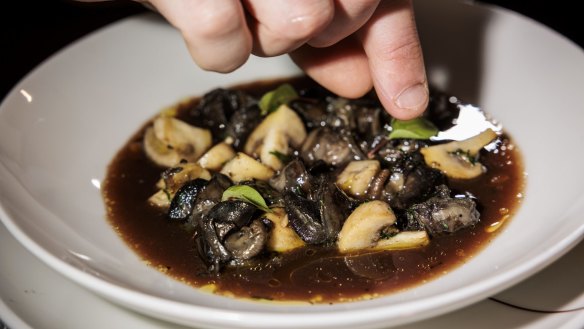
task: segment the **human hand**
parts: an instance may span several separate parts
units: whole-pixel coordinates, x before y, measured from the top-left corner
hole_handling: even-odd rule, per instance
[[[374,87],[385,109],[393,116],[399,119],[409,119],[419,116],[426,108],[428,101],[428,89],[422,53],[415,24],[411,0],[180,0],[139,0],[153,6],[172,24],[181,32],[190,53],[196,63],[203,69],[220,72],[231,72],[246,62],[251,53],[260,56],[274,56],[289,53],[294,62],[316,81],[338,95],[350,98],[360,97]]]

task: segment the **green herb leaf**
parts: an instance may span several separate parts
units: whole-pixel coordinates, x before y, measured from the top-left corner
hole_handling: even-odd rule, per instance
[[[239,199],[251,203],[260,209],[267,212],[271,212],[264,199],[259,192],[252,187],[247,185],[235,185],[230,187],[224,191],[222,197],[222,201],[225,201],[229,199]]]
[[[415,119],[409,120],[402,120],[392,119],[391,125],[392,129],[391,133],[389,135],[390,139],[402,138],[415,139],[428,139],[434,136],[439,132],[435,125],[431,122],[426,119],[420,117]]]
[[[289,84],[282,84],[277,88],[263,95],[260,100],[258,105],[260,108],[262,115],[266,115],[276,110],[280,106],[298,98],[298,95],[294,88]]]
[[[274,156],[281,162],[284,164],[285,164],[289,163],[292,159],[292,156],[290,155],[284,154],[278,151],[274,150],[275,151],[270,151],[269,153]]]
[[[478,161],[478,154],[474,157],[470,152],[470,150],[466,150],[458,149],[454,152],[450,152],[448,153],[458,158],[469,163],[474,166]]]

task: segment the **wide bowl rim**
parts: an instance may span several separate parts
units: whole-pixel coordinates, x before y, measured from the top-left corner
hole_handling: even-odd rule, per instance
[[[0,202],[0,219],[12,235],[33,254],[43,262],[70,279],[88,288],[98,294],[109,297],[131,308],[155,310],[161,307],[165,309],[164,317],[170,320],[174,317],[190,311],[192,318],[206,325],[233,325],[254,320],[256,326],[267,327],[286,317],[285,327],[311,326],[326,327],[338,324],[347,325],[347,323],[374,325],[392,314],[398,319],[396,324],[414,321],[406,319],[412,307],[426,314],[417,316],[415,321],[433,316],[468,305],[501,291],[535,273],[567,252],[584,238],[584,222],[551,248],[517,267],[494,275],[484,280],[480,284],[453,290],[445,294],[425,298],[411,302],[406,302],[399,305],[383,305],[366,310],[360,309],[354,312],[343,309],[334,309],[324,306],[319,306],[319,313],[311,312],[298,312],[290,313],[288,306],[279,310],[272,310],[268,313],[245,310],[235,311],[182,303],[136,291],[105,281],[66,262],[45,249],[28,235],[22,229],[9,215],[2,202]],[[41,64],[21,80],[24,81],[36,73],[39,68],[85,39],[103,31],[103,29],[95,32],[58,52]],[[130,20],[140,19],[141,16],[120,21],[107,27],[109,30]],[[7,95],[0,106],[2,108],[5,100],[17,91],[19,83]],[[491,10],[504,11],[497,7],[480,5]],[[216,318],[219,322],[208,322],[210,318]],[[438,303],[443,308],[435,308]],[[361,317],[356,317],[357,312]]]

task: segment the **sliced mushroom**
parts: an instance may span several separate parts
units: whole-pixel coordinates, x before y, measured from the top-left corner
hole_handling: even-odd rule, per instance
[[[484,166],[476,159],[478,152],[485,146],[492,142],[498,136],[492,129],[488,129],[475,136],[465,140],[446,143],[423,148],[420,151],[424,157],[426,164],[431,167],[438,169],[450,178],[465,179],[470,179],[480,176],[485,170]]]
[[[210,149],[203,155],[198,159],[197,163],[203,168],[214,171],[219,171],[225,163],[234,158],[236,154],[231,145],[224,142],[217,144]]]
[[[284,209],[285,208],[272,208],[272,213],[265,213],[264,218],[268,219],[273,224],[267,244],[268,250],[279,252],[284,252],[292,250],[305,245],[304,241],[296,233],[289,225],[288,218]]]
[[[351,161],[340,174],[337,179],[337,185],[348,194],[355,197],[364,196],[374,178],[380,170],[380,163],[376,160],[364,160],[360,161]]]
[[[391,226],[395,223],[396,219],[395,215],[387,203],[375,199],[374,201],[366,202],[357,207],[346,220],[338,236],[337,246],[341,252],[348,252],[373,247],[379,240],[384,229]]]
[[[274,170],[271,168],[261,163],[244,153],[240,152],[236,154],[237,155],[226,163],[221,170],[221,173],[229,177],[234,183],[256,179],[259,180],[266,181],[274,175]]]
[[[287,155],[289,151],[288,145],[298,149],[305,139],[307,134],[304,124],[298,114],[286,105],[282,105],[275,111],[269,114],[255,129],[249,136],[244,148],[245,153],[259,157],[263,163],[268,164],[275,170],[279,170],[283,165],[279,159],[275,154]]]
[[[146,153],[150,159],[160,166],[171,167],[177,164],[182,160],[190,162],[194,162],[211,146],[212,140],[211,131],[192,126],[175,118],[162,116],[155,119],[152,126],[146,130],[144,138],[144,148]]]
[[[339,235],[337,243],[340,252],[344,253],[367,249],[368,250],[392,250],[416,248],[424,246],[429,243],[429,237],[425,231],[406,231],[400,232],[394,225],[396,221],[396,217],[388,204],[382,201],[376,200],[364,203],[357,207],[347,219]]]

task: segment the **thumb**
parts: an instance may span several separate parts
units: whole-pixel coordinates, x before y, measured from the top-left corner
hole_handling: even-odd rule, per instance
[[[422,114],[427,106],[429,98],[428,86],[425,71],[422,52],[416,28],[411,1],[407,0],[398,0],[394,1],[381,1],[375,13],[365,26],[359,31],[358,35],[367,56],[373,84],[380,100],[387,111],[394,117],[405,120],[414,118]]]

